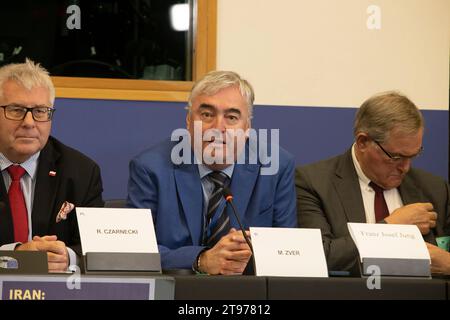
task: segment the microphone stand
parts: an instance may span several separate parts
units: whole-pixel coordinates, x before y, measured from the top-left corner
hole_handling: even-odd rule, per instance
[[[223,195],[227,203],[231,205],[233,213],[238,223],[244,238],[249,247],[251,251],[252,255],[249,261],[248,262],[246,267],[243,272],[243,275],[255,275],[255,271],[254,252],[253,247],[249,238],[247,235],[238,215],[233,202],[233,197],[228,187],[223,188]]]

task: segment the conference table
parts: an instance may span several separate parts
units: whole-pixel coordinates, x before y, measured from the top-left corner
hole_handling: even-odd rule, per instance
[[[383,299],[396,299],[405,300],[409,299],[432,300],[449,300],[449,293],[450,281],[445,279],[421,279],[381,278],[379,288],[368,289],[374,285],[366,278],[305,278],[238,276],[199,276],[175,276],[175,300],[209,300],[213,299],[226,300],[281,300],[304,299],[313,300],[322,299],[368,299],[372,300]]]
[[[276,277],[254,276],[225,276],[156,274],[129,273],[104,275],[100,274],[82,275],[79,281],[82,290],[73,290],[78,280],[74,280],[73,275],[6,275],[0,274],[0,290],[2,299],[43,299],[47,300],[56,299],[117,299],[172,300],[241,300],[300,300],[359,299],[376,300],[383,299],[388,300],[395,299],[406,300],[410,299],[419,300],[449,300],[450,278],[421,279],[417,278],[389,278],[383,277],[376,283],[367,278],[334,277],[326,278]]]

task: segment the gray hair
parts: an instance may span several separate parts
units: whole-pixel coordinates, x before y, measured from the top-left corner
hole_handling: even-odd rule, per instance
[[[354,123],[354,136],[362,132],[366,133],[373,139],[379,142],[383,142],[387,140],[392,129],[397,129],[406,134],[414,134],[424,127],[424,120],[420,111],[414,103],[405,96],[397,92],[390,91],[378,94],[370,98],[363,103],[357,112]]]
[[[193,100],[200,95],[213,95],[223,89],[234,86],[238,87],[241,94],[243,96],[247,103],[249,113],[249,117],[252,118],[254,97],[254,90],[248,81],[241,78],[239,74],[231,71],[211,71],[198,81],[194,85],[189,96],[187,110],[191,111]]]
[[[19,63],[9,64],[4,66],[0,68],[0,98],[3,97],[3,84],[7,81],[14,81],[16,82],[28,90],[30,90],[35,87],[43,87],[49,90],[49,104],[53,105],[55,98],[55,89],[53,84],[50,78],[48,71],[39,64],[34,62],[27,58],[24,63]]]

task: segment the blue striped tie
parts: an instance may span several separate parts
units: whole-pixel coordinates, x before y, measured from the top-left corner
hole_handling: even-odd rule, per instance
[[[219,206],[223,200],[223,192],[224,186],[226,186],[228,181],[228,177],[223,172],[219,171],[212,171],[207,177],[214,185],[213,191],[209,198],[208,206],[206,214],[206,225],[205,223],[207,233],[206,240],[204,244],[210,247],[214,246],[220,239],[230,228],[230,221],[228,216],[225,211],[224,207],[221,212],[217,212]]]

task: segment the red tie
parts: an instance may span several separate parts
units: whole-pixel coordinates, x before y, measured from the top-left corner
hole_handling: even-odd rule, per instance
[[[11,165],[7,170],[12,180],[9,189],[8,193],[14,228],[14,241],[24,243],[28,241],[28,218],[27,211],[24,198],[21,187],[20,182],[21,177],[25,174],[25,169],[19,165]]]
[[[383,193],[384,189],[372,182],[370,182],[369,185],[375,192],[375,199],[374,203],[375,213],[376,222],[382,221],[382,220],[388,216],[389,216],[389,211]]]

